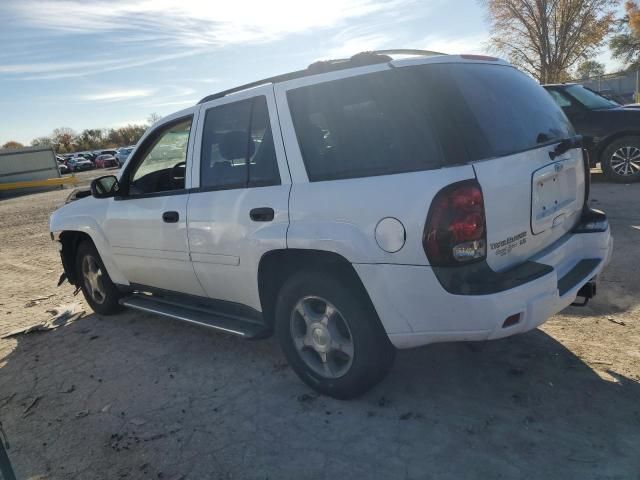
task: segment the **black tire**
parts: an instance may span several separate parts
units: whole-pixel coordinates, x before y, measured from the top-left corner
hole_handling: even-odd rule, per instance
[[[76,254],[76,277],[82,290],[86,301],[95,312],[102,315],[111,315],[123,310],[118,302],[121,295],[115,285],[111,280],[97,250],[91,241],[82,241],[78,247]],[[90,281],[87,280],[83,271],[83,267],[85,260],[88,262],[95,262],[95,266],[99,267],[100,279],[101,295],[93,294],[89,291]]]
[[[604,175],[609,179],[617,183],[631,183],[640,181],[640,136],[627,136],[616,140],[606,147],[601,156],[601,165]],[[625,158],[633,158],[632,164],[627,161],[625,169]]]
[[[282,349],[289,363],[300,378],[313,389],[323,394],[340,399],[350,399],[365,393],[385,377],[393,363],[395,356],[395,349],[390,342],[370,301],[361,286],[344,280],[339,276],[323,272],[300,272],[290,277],[283,285],[278,296],[275,313],[275,331]],[[345,372],[337,378],[328,378],[315,370],[305,361],[295,344],[292,323],[292,316],[299,302],[308,297],[319,297],[328,301],[338,310],[338,317],[347,326],[353,354]],[[311,355],[317,354],[311,350]]]

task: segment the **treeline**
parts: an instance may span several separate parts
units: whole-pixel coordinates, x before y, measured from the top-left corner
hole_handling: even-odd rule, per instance
[[[157,114],[153,114],[148,117],[146,124],[130,124],[119,128],[101,129],[100,128],[83,130],[79,133],[68,127],[55,128],[50,135],[39,137],[32,140],[31,146],[52,146],[57,153],[61,154],[89,150],[95,150],[115,148],[136,144],[148,127],[161,117]],[[21,148],[25,146],[16,141],[10,141],[1,146],[5,148]]]
[[[32,146],[53,146],[55,151],[60,154],[89,150],[95,150],[133,145],[137,142],[147,129],[149,125],[129,125],[115,129],[86,129],[79,133],[67,127],[56,128],[50,135],[36,138],[31,143]]]

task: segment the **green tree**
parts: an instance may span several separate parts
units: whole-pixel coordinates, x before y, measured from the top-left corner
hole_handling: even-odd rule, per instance
[[[512,63],[531,75],[543,84],[562,81],[568,79],[568,73],[578,61],[588,59],[596,53],[614,26],[614,12],[620,0],[478,0],[486,7],[491,29],[490,44],[493,49],[509,58]]]
[[[110,147],[115,147],[131,145],[135,144],[145,132],[147,127],[143,125],[130,125],[132,124],[116,129],[110,129],[107,135],[107,142]]]
[[[628,0],[625,4],[625,14],[622,18],[618,20],[618,31],[611,39],[609,43],[613,58],[620,60],[626,65],[630,67],[636,67],[640,66],[640,8],[637,2]]]
[[[91,150],[103,148],[105,143],[106,137],[107,132],[102,129],[85,129],[73,140],[79,150]]]
[[[576,70],[576,75],[578,79],[586,79],[592,77],[596,77],[604,75],[605,71],[604,65],[594,60],[587,60],[579,65]]]
[[[19,142],[15,141],[9,141],[2,145],[3,150],[4,149],[15,149],[24,148],[24,145]]]

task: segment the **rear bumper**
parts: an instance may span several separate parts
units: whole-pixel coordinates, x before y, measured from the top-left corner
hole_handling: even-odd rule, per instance
[[[452,293],[444,288],[431,267],[427,266],[360,264],[353,265],[368,292],[392,343],[398,348],[409,348],[436,342],[451,341],[496,339],[528,331],[543,323],[551,316],[573,303],[580,288],[600,273],[609,262],[613,246],[613,240],[608,227],[605,231],[568,234],[532,258],[529,262],[539,266],[529,278],[508,285],[506,289],[492,289],[491,293],[469,294]],[[518,314],[519,320],[511,326],[503,327],[506,318]]]

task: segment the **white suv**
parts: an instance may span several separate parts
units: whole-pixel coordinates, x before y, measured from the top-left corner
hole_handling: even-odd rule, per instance
[[[90,197],[68,203],[52,215],[49,228],[59,245],[66,278],[82,290],[88,303],[99,314],[112,314],[123,305],[255,339],[275,333],[292,368],[312,388],[334,397],[349,398],[364,392],[380,381],[392,365],[395,349],[446,341],[495,339],[531,330],[582,296],[585,301],[595,294],[595,279],[611,257],[612,239],[605,215],[588,208],[588,162],[568,119],[538,84],[501,60],[478,56],[425,55],[393,59],[388,53],[368,52],[347,60],[315,63],[306,69],[208,96],[197,105],[164,118],[145,134],[119,174],[94,180]]]

